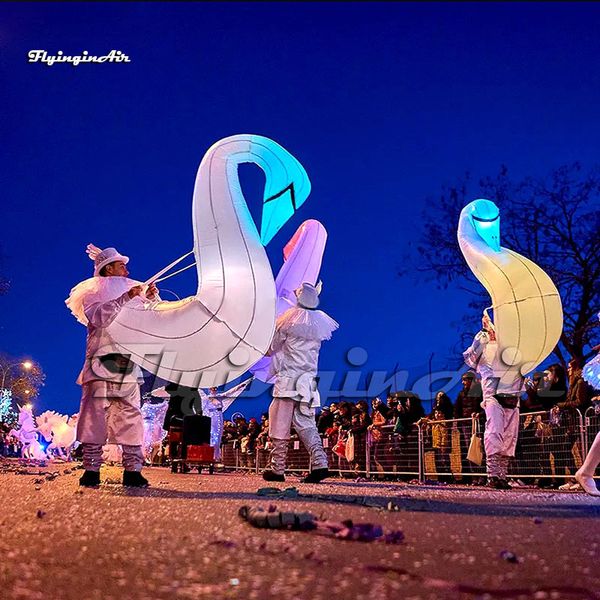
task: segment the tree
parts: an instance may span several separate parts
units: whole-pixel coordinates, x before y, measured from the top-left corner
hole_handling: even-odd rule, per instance
[[[416,247],[422,266],[418,271],[419,276],[435,280],[442,290],[453,284],[472,295],[468,319],[472,322],[489,302],[487,294],[468,268],[457,243],[456,232],[460,210],[475,198],[485,198],[495,201],[501,212],[501,243],[532,260],[543,268],[556,284],[562,299],[564,314],[564,330],[554,354],[564,366],[572,356],[584,361],[592,354],[600,330],[597,315],[600,304],[600,168],[594,167],[586,171],[579,163],[557,167],[546,178],[527,177],[518,181],[511,180],[507,166],[502,166],[496,176],[482,178],[476,185],[468,173],[454,185],[444,187],[438,201],[430,200],[422,218],[423,229]]]
[[[0,389],[8,390],[13,401],[25,403],[34,400],[38,397],[40,389],[44,384],[45,380],[45,374],[39,365],[32,361],[24,359],[19,360],[5,353],[0,353]]]

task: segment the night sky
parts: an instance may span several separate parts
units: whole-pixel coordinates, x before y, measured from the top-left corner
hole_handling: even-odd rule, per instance
[[[343,374],[347,349],[360,346],[369,354],[363,371],[409,368],[412,380],[426,373],[432,352],[434,369],[445,368],[459,335],[455,324],[464,312],[467,299],[458,291],[439,291],[434,284],[396,276],[407,244],[418,239],[421,215],[438,197],[442,186],[469,171],[476,177],[495,173],[503,162],[514,176],[543,175],[556,166],[578,160],[587,166],[597,162],[600,136],[600,5],[589,3],[494,3],[204,4],[155,2],[122,4],[1,4],[0,9],[1,243],[5,274],[13,281],[8,295],[0,297],[0,350],[39,361],[48,377],[35,408],[76,412],[81,389],[74,383],[83,359],[85,333],[63,304],[72,286],[93,274],[85,245],[114,246],[131,257],[130,275],[143,280],[192,247],[191,200],[196,169],[206,149],[218,139],[237,133],[256,133],[275,139],[299,159],[312,179],[313,191],[308,201],[267,247],[275,274],[281,265],[281,250],[303,219],[320,219],[330,233],[323,268],[322,308],[342,324],[339,331],[322,349],[321,368]],[[27,52],[33,49],[102,55],[115,48],[131,56],[130,64],[27,64]],[[242,169],[246,200],[259,220],[263,177],[257,167]],[[190,272],[165,286],[183,296],[195,293],[195,274]],[[265,396],[233,405],[249,417],[266,408]]]

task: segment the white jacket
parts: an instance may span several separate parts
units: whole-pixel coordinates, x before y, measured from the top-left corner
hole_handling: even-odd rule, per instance
[[[463,354],[464,362],[471,368],[476,370],[481,378],[483,397],[482,407],[485,407],[486,402],[493,399],[496,393],[518,395],[522,392],[523,379],[518,370],[503,363],[498,352],[498,345],[496,341],[490,341],[488,334],[482,330],[476,334],[471,345]]]
[[[106,329],[115,318],[124,305],[132,301],[129,297],[128,291],[116,298],[105,302],[95,302],[88,304],[84,299],[84,312],[88,321],[85,360],[78,382],[82,384],[95,380],[119,381],[124,383],[133,382],[139,382],[142,377],[141,370],[136,364],[130,374],[111,373],[99,359],[107,354],[120,353],[119,349],[108,334]]]
[[[270,353],[273,357],[272,367],[275,377],[273,397],[288,398],[308,404],[312,407],[320,406],[320,397],[317,388],[316,378],[318,371],[318,360],[322,341],[330,338],[333,331],[338,328],[338,324],[322,311],[293,307],[278,318]]]

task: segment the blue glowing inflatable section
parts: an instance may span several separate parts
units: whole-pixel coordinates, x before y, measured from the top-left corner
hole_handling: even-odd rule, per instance
[[[476,232],[489,247],[496,252],[500,252],[500,219],[499,210],[493,202],[485,199],[478,199],[473,202],[473,211],[471,214],[472,223]]]
[[[259,143],[264,149],[264,155],[274,157],[278,160],[269,160],[268,169],[268,175],[264,192],[263,209],[260,234],[262,244],[266,246],[273,238],[281,228],[294,214],[297,209],[305,202],[311,191],[311,184],[305,169],[295,158],[274,141],[261,137]]]

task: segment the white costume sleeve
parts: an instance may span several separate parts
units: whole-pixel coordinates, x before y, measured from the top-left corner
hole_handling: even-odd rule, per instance
[[[84,312],[86,317],[91,325],[97,328],[105,328],[109,326],[116,317],[122,307],[130,300],[128,292],[126,292],[114,300],[112,300],[102,303],[94,303],[86,306],[84,301]]]
[[[287,335],[278,328],[275,332],[271,344],[268,355],[272,356],[281,350],[284,344]]]
[[[463,353],[464,362],[471,368],[476,370],[481,356],[489,340],[487,334],[483,331],[479,331],[475,336],[471,346],[466,350]]]

